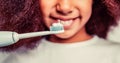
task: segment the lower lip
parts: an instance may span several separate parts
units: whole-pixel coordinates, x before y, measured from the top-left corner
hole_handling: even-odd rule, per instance
[[[63,24],[65,30],[66,29],[70,29],[74,21],[73,21],[68,25]]]
[[[73,20],[72,21],[69,25],[65,25],[63,24],[65,30],[70,29],[76,21],[77,19],[77,18]]]

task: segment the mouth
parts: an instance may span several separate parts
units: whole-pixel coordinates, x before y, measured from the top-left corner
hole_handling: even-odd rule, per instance
[[[53,24],[55,22],[60,22],[62,25],[63,23],[64,29],[69,29],[76,20],[78,18],[80,18],[80,16],[79,16],[72,18],[59,17],[55,17],[51,16],[49,17],[53,20]]]

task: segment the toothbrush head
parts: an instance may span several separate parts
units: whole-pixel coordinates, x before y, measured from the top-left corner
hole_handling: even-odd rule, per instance
[[[54,31],[60,33],[64,32],[64,28],[62,24],[59,22],[57,23],[53,23],[51,27],[50,25],[50,31]]]

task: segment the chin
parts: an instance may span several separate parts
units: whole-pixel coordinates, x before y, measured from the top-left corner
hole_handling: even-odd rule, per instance
[[[60,34],[59,34],[54,35],[58,38],[63,39],[67,39],[71,38],[74,34],[70,33],[71,34],[67,33],[67,34],[62,33]]]

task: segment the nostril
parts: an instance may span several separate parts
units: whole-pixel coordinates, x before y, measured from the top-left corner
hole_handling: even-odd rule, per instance
[[[67,15],[72,13],[72,10],[56,10],[56,12],[62,15]]]

